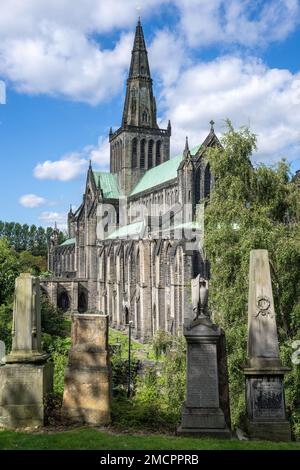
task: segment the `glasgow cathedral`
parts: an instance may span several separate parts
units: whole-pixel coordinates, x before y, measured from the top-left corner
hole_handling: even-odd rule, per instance
[[[209,133],[202,144],[190,150],[187,139],[180,154],[170,159],[171,124],[169,120],[166,130],[158,127],[157,112],[143,30],[139,19],[136,29],[127,84],[121,127],[109,133],[110,151],[110,173],[94,171],[90,163],[87,175],[85,193],[81,204],[74,213],[71,209],[68,215],[68,239],[60,245],[58,241],[58,231],[54,232],[49,244],[48,267],[52,277],[43,280],[42,286],[52,302],[67,313],[101,312],[109,315],[111,327],[122,329],[132,320],[134,336],[141,341],[152,336],[159,328],[175,334],[180,333],[184,319],[184,312],[190,311],[191,279],[200,273],[205,277],[209,276],[209,267],[201,248],[201,209],[214,184],[206,154],[209,147],[220,145],[211,120]]]

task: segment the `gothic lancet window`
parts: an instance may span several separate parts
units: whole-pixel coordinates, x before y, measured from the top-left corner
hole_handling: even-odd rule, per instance
[[[116,173],[118,171],[119,155],[119,142],[117,142],[116,145],[116,150],[115,165],[115,169]]]
[[[156,165],[159,165],[161,162],[161,141],[157,141],[156,144]]]
[[[132,168],[136,168],[137,166],[137,138],[134,138],[132,141]]]
[[[147,124],[148,122],[148,113],[145,111],[143,111],[142,116],[142,122],[143,124]]]
[[[200,200],[200,177],[201,173],[200,170],[200,166],[196,172],[195,181],[195,204],[198,204]]]
[[[117,168],[117,171],[120,171],[121,170],[122,154],[122,143],[123,142],[119,141],[118,146],[118,150],[117,165],[116,164]]]
[[[145,168],[145,140],[144,138],[141,142],[141,147],[140,151],[141,149],[140,158],[140,168]]]
[[[210,167],[208,163],[205,169],[204,180],[204,196],[205,198],[209,196],[210,192],[211,180],[211,176]]]
[[[148,168],[152,168],[153,164],[153,140],[150,140],[148,144]]]

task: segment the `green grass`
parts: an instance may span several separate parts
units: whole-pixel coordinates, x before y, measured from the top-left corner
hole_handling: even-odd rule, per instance
[[[116,345],[117,343],[121,345],[121,356],[124,360],[128,358],[128,335],[124,332],[110,328],[109,331],[109,345]],[[150,359],[154,359],[153,351],[150,344],[142,344],[136,341],[132,337],[131,344],[132,356],[136,358],[141,360]]]
[[[68,432],[45,433],[33,433],[17,432],[5,430],[0,431],[0,449],[3,450],[110,450],[300,450],[300,443],[275,443],[264,441],[248,441],[228,440],[176,437],[155,434],[147,435],[116,434],[111,432],[98,431],[97,429],[87,428],[79,428]]]

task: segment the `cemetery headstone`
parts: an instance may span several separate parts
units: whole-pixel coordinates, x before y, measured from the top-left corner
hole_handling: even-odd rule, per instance
[[[177,432],[182,435],[188,435],[230,437],[230,419],[226,356],[220,357],[221,354],[225,354],[224,343],[225,339],[223,333],[219,327],[213,324],[209,316],[208,307],[208,282],[198,275],[192,282],[192,316],[189,320],[185,315],[184,333],[187,343],[187,365],[186,388],[186,399],[183,407],[181,424]],[[221,372],[220,366],[223,368]]]
[[[0,424],[5,427],[17,428],[42,426],[44,422],[44,400],[47,394],[53,390],[53,365],[48,361],[49,355],[41,351],[41,321],[40,298],[40,288],[39,279],[25,272],[16,279],[15,288],[15,296],[13,314],[12,341],[12,352],[6,356],[4,366],[0,367]]]
[[[248,363],[243,367],[246,385],[246,430],[251,438],[284,441],[291,440],[291,433],[290,424],[286,417],[283,379],[285,373],[289,371],[288,367],[283,367],[279,355],[279,349],[276,319],[272,289],[268,250],[252,250],[250,254],[248,313],[248,340],[247,347]]]
[[[72,422],[79,422],[96,425],[104,425],[110,423],[111,403],[111,375],[108,344],[108,316],[96,314],[74,314],[72,317],[72,347],[69,354],[68,364],[65,371],[65,380],[62,413],[63,418]]]

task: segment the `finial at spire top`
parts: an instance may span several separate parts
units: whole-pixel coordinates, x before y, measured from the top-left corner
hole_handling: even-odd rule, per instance
[[[214,131],[214,125],[215,123],[212,119],[210,122],[211,127],[211,131]]]

